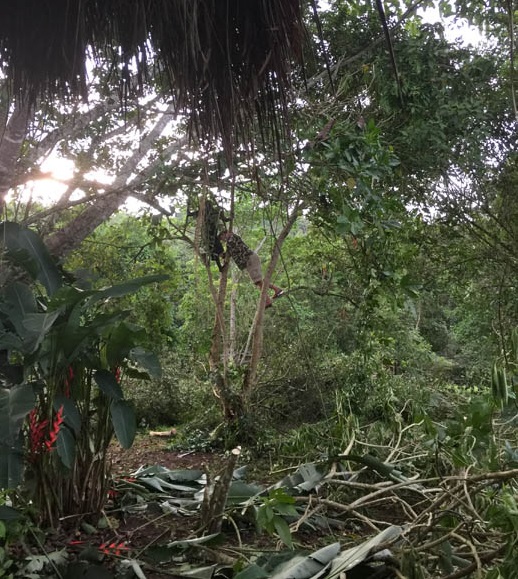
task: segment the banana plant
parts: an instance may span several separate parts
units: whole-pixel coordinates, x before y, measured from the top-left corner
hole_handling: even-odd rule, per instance
[[[117,298],[136,291],[144,285],[163,281],[168,276],[147,276],[107,288],[85,290],[75,287],[53,261],[40,238],[33,232],[13,223],[2,223],[0,227],[4,268],[10,274],[0,291],[0,488],[13,488],[23,482],[30,499],[40,506],[45,519],[50,522],[66,514],[97,511],[103,507],[107,477],[106,451],[114,434],[124,448],[131,446],[136,430],[135,414],[131,405],[124,399],[123,379],[159,377],[160,366],[156,357],[139,346],[145,330],[128,322],[129,312],[115,308],[113,302]]]

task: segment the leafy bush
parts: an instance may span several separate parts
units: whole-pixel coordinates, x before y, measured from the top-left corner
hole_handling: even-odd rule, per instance
[[[183,424],[200,419],[200,423],[206,421],[206,414],[210,412],[218,418],[219,414],[212,391],[205,377],[197,375],[194,369],[178,356],[167,356],[161,358],[162,374],[161,378],[148,381],[129,382],[127,396],[135,405],[138,423],[151,427],[156,427],[162,425],[172,425]],[[211,429],[216,425],[212,424]]]
[[[124,398],[121,382],[124,375],[142,378],[160,374],[156,357],[138,346],[143,330],[125,321],[126,312],[103,309],[105,302],[135,291],[145,284],[160,281],[164,277],[154,276],[98,290],[81,290],[67,283],[36,234],[13,223],[3,223],[1,230],[6,256],[11,266],[22,268],[36,283],[8,281],[0,293],[0,348],[5,358],[1,369],[3,386],[0,390],[0,487],[15,488],[24,480],[24,490],[39,510],[39,516],[51,524],[63,515],[100,511],[106,498],[107,470],[106,456],[108,445],[114,433],[124,448],[131,446],[136,428],[133,408]]]

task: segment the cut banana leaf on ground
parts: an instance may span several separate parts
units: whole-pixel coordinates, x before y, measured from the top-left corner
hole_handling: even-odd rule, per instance
[[[206,567],[190,568],[186,567],[181,569],[176,569],[174,576],[177,577],[185,577],[191,579],[215,579],[229,577],[232,575],[232,569],[231,567],[219,564],[214,564]]]
[[[332,579],[353,568],[368,559],[375,548],[393,541],[402,534],[404,528],[397,526],[390,526],[381,532],[360,545],[349,549],[341,553],[332,561],[330,573],[327,575],[327,579]]]
[[[273,579],[307,579],[319,577],[328,567],[332,561],[340,552],[340,543],[333,543],[307,556],[296,556],[274,569],[272,573],[266,575]],[[257,569],[253,572],[247,568],[236,575],[235,579],[248,579],[258,577],[266,577]]]
[[[374,549],[393,541],[399,537],[404,530],[398,526],[391,526],[359,545],[341,552],[340,543],[334,543],[306,556],[295,555],[292,559],[277,566],[271,572],[267,571],[266,566],[252,565],[237,574],[233,579],[293,579],[333,579],[341,576],[345,572],[352,569],[370,558]]]
[[[289,489],[294,489],[306,492],[310,492],[318,487],[325,475],[326,474],[319,471],[315,463],[307,463],[299,466],[295,472],[285,477],[279,482],[272,486],[273,489],[283,487]]]

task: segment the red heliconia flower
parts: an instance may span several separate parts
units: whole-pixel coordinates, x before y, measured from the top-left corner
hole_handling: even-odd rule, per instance
[[[28,415],[29,429],[29,447],[30,459],[34,460],[36,456],[40,453],[45,441],[45,436],[49,423],[48,419],[40,420],[38,414],[38,409],[34,408]]]
[[[122,376],[121,375],[121,368],[120,366],[116,366],[115,369],[115,378],[118,384],[120,384]]]
[[[48,451],[51,451],[56,440],[62,424],[64,420],[63,415],[64,406],[62,404],[57,412],[53,422],[51,430],[50,430],[48,439],[45,441],[45,445]]]

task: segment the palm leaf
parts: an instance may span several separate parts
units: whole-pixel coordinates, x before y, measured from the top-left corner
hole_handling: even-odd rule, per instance
[[[33,100],[41,93],[86,95],[86,56],[91,46],[98,65],[105,62],[121,84],[121,95],[127,98],[133,83],[138,92],[150,83],[152,76],[157,77],[163,92],[172,92],[180,109],[189,112],[192,128],[208,137],[222,136],[224,144],[230,147],[232,136],[240,135],[243,139],[246,127],[258,107],[263,123],[275,118],[286,106],[286,90],[289,84],[292,58],[300,58],[303,26],[300,0],[165,0],[84,0],[80,2],[27,0],[22,3],[13,1],[3,13],[0,23],[0,71],[6,75],[16,95],[21,90]],[[137,69],[134,75],[131,68],[136,65]]]
[[[42,283],[49,295],[53,294],[63,285],[63,278],[53,259],[38,234],[13,222],[4,222],[0,224],[0,239],[7,251],[11,259],[18,265],[24,268],[33,278]]]

